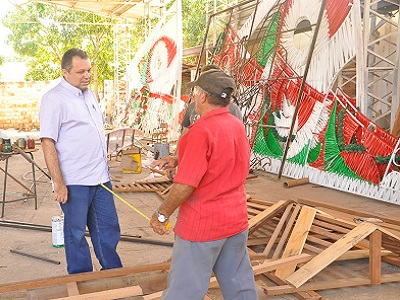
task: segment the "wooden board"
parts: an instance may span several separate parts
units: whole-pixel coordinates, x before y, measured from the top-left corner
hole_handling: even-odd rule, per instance
[[[126,297],[138,296],[138,295],[142,294],[142,289],[138,286],[129,286],[131,287],[127,287],[116,289],[114,289],[97,292],[87,294],[71,296],[67,297],[52,299],[55,300],[105,300],[118,299]]]
[[[353,287],[361,286],[370,284],[370,277],[355,277],[350,279],[349,278],[320,281],[305,284],[297,288],[289,285],[284,285],[273,287],[264,287],[264,291],[266,295],[272,296],[295,293],[303,291],[314,290],[325,290],[338,288]],[[400,282],[400,273],[395,273],[393,274],[383,274],[381,280],[382,283]]]
[[[307,206],[302,206],[301,210],[292,233],[290,236],[282,256],[284,258],[301,254],[307,238],[308,233],[313,222],[317,210]],[[295,269],[297,264],[295,263],[291,265],[284,268],[278,269],[275,273],[276,276],[282,279],[284,279],[293,273]]]
[[[291,200],[286,201],[282,200],[280,200],[269,207],[262,212],[258,214],[254,217],[249,220],[249,234],[250,234],[259,228],[262,224],[275,216],[279,213],[285,210],[287,206],[295,202]]]
[[[334,261],[339,257],[349,250],[356,244],[368,236],[379,227],[375,224],[367,223],[362,223],[356,227],[331,246],[325,250],[288,277],[287,276],[286,281],[296,287],[299,287],[315,275]]]
[[[54,286],[62,284],[66,284],[70,282],[77,282],[84,281],[118,277],[123,276],[140,273],[156,271],[165,270],[169,269],[171,263],[167,262],[165,263],[161,263],[142,265],[137,266],[120,268],[91,272],[82,273],[70,275],[58,276],[47,278],[12,283],[6,284],[0,284],[0,293],[4,293],[19,290],[26,290]]]
[[[374,214],[357,210],[352,209],[345,207],[331,204],[322,202],[320,201],[301,198],[299,198],[298,201],[299,203],[304,204],[309,206],[313,206],[325,208],[329,208],[337,211],[344,212],[351,215],[356,216],[363,217],[367,217],[379,219],[385,222],[393,224],[398,225],[400,226],[400,221],[397,219],[388,218],[381,215]]]

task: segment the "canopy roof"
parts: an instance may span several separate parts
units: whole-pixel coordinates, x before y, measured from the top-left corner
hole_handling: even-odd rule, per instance
[[[19,0],[17,4],[26,4],[34,2],[56,5],[82,11],[90,12],[99,15],[113,18],[134,19],[139,19],[147,15],[151,12],[155,12],[160,15],[160,10],[168,3],[172,0],[23,0]]]

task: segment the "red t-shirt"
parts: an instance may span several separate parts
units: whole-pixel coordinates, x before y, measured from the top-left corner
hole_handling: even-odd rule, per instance
[[[243,123],[236,117],[230,114],[228,108],[224,107],[211,111],[195,122],[181,139],[179,143],[179,158],[178,171],[174,178],[174,182],[191,186],[196,188],[188,199],[180,206],[178,219],[175,228],[175,233],[182,239],[199,242],[216,240],[229,237],[245,230],[248,226],[248,221],[246,197],[244,183],[249,172],[250,154],[249,142],[246,135]]]

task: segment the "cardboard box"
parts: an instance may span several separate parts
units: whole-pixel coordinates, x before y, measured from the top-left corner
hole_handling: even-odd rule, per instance
[[[122,150],[121,159],[121,164],[122,172],[125,173],[141,173],[142,169],[141,156],[141,149],[133,146],[128,149],[124,150]]]

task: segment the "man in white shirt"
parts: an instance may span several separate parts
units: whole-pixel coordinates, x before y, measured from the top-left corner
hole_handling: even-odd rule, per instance
[[[112,194],[98,184],[102,183],[111,188],[107,157],[105,134],[103,129],[104,119],[94,93],[88,87],[91,80],[91,62],[86,52],[82,50],[73,48],[64,53],[61,64],[63,77],[58,85],[43,96],[39,113],[40,125],[40,136],[46,164],[52,178],[54,200],[59,202],[64,215],[64,242],[68,274],[93,271],[90,249],[85,237],[86,226],[88,227],[95,253],[103,269],[122,267],[121,261],[116,251],[116,247],[120,237],[120,227]]]

